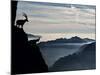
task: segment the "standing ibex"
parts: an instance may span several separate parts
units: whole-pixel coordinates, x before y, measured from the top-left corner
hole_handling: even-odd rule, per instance
[[[19,28],[21,25],[22,29],[25,22],[28,22],[28,18],[26,14],[24,13],[23,12],[23,16],[26,18],[22,20],[18,20],[17,19],[16,24]]]

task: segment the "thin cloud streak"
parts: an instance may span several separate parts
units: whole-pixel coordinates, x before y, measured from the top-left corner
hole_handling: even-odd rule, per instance
[[[24,2],[18,2],[17,19],[22,18],[22,12],[23,12],[27,13],[30,22],[25,24],[24,28],[25,30],[25,31],[33,33],[44,33],[42,32],[51,33],[60,33],[67,32],[88,33],[95,33],[95,10],[94,8],[92,9],[88,7],[86,8],[85,6],[80,8],[78,7],[79,8],[75,7],[73,8],[58,6],[53,6],[49,4],[50,5],[45,4],[47,5],[44,4],[31,2],[32,3]]]

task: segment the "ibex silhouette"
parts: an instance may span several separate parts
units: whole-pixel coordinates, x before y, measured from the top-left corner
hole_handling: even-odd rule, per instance
[[[23,12],[23,16],[26,18],[22,20],[18,20],[17,19],[16,24],[19,28],[21,26],[23,29],[23,24],[24,26],[25,22],[29,22],[28,19],[27,15],[24,13]]]

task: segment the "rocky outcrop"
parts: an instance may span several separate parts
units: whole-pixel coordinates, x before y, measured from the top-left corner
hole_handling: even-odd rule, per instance
[[[43,59],[41,54],[40,51],[39,47],[37,46],[35,42],[32,44],[31,45],[29,41],[28,43],[28,39],[27,35],[22,28],[19,28],[15,26],[13,26],[12,29],[12,64],[11,62],[12,68],[12,74],[21,74],[30,73],[34,73],[47,72],[48,70],[48,68],[46,64],[45,63],[44,59]]]

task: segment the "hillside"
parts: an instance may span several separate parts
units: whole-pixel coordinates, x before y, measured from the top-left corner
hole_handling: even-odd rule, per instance
[[[15,26],[13,26],[12,31],[13,32],[12,35],[12,74],[18,74],[33,73],[46,72],[48,71],[48,67],[45,63],[44,59],[43,59],[39,48],[36,43],[32,44],[28,41],[28,37],[27,35],[22,28],[19,28]]]
[[[52,67],[51,66],[50,71],[62,71],[77,70],[82,70],[91,69],[95,69],[96,67],[96,52],[95,45],[96,47],[95,43],[96,44],[95,42],[87,45],[82,46],[80,49],[80,51],[71,55],[63,57],[56,61]]]

